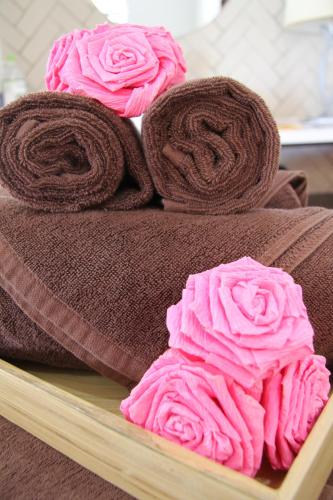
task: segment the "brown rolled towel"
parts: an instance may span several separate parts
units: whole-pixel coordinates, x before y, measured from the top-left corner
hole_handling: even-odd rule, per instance
[[[110,483],[104,480],[96,475],[10,422],[0,416],[0,491],[2,500],[130,500],[134,498]]]
[[[278,168],[280,144],[277,127],[265,103],[259,96],[243,85],[229,78],[221,77],[214,77],[189,82],[175,87],[164,94],[152,105],[143,119],[142,134],[146,160],[157,192],[162,196],[165,208],[170,210],[196,213],[217,214],[229,214],[243,212],[258,205],[271,186]]]
[[[67,211],[78,211],[84,208],[101,204],[109,208],[123,210],[139,207],[147,203],[153,195],[152,183],[145,162],[139,138],[133,125],[130,121],[119,117],[111,110],[92,99],[80,96],[54,92],[43,92],[28,95],[7,106],[0,110],[0,183],[9,190],[12,195],[31,207],[54,212]]]
[[[151,208],[122,212],[95,210],[66,214],[36,212],[26,208],[16,200],[0,200],[0,286],[13,302],[13,317],[23,314],[30,319],[29,327],[41,330],[91,368],[126,384],[138,380],[149,366],[167,347],[168,335],[165,323],[167,308],[178,301],[189,274],[198,272],[248,255],[268,265],[279,266],[290,272],[303,288],[304,297],[315,331],[316,351],[333,360],[333,291],[331,285],[333,277],[333,211],[320,208],[304,208],[292,210],[258,209],[232,216],[213,216],[173,213]],[[24,321],[20,319],[19,327],[12,334],[25,335]]]

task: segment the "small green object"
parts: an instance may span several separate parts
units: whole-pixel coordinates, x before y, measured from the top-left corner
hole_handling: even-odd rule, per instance
[[[8,54],[6,58],[7,61],[10,62],[14,62],[16,61],[16,57],[15,54]]]

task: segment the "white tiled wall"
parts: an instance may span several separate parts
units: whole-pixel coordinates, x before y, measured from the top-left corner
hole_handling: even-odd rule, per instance
[[[219,17],[211,24],[200,31],[186,37],[183,42],[190,75],[194,77],[224,74],[238,79],[263,96],[276,116],[283,117],[295,116],[300,118],[321,113],[318,91],[318,69],[322,39],[318,31],[307,31],[303,28],[289,29],[283,27],[283,18],[284,0],[228,0]]]
[[[223,74],[231,76],[250,86],[264,97],[277,117],[297,116],[301,118],[319,113],[320,105],[316,82],[320,50],[322,42],[321,36],[283,28],[282,24],[283,0],[228,0],[219,17],[207,27],[180,40],[185,52],[188,63],[190,78]],[[27,76],[29,88],[33,90],[42,88],[44,71],[48,52],[53,40],[63,33],[79,27],[92,27],[105,20],[89,0],[0,0],[0,37],[3,41],[3,49],[5,53],[15,53],[22,68]]]
[[[76,28],[91,27],[106,20],[95,8],[89,0],[0,0],[0,36],[4,54],[15,53],[19,64],[25,73],[30,91],[43,88],[43,80],[47,58],[52,42],[61,35]]]

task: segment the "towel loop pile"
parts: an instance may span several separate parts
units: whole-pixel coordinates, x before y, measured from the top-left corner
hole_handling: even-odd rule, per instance
[[[278,168],[280,144],[278,131],[273,118],[265,103],[259,96],[243,85],[229,78],[221,77],[214,77],[190,82],[174,88],[163,95],[153,104],[144,117],[142,130],[143,140],[147,162],[157,192],[162,196],[165,209],[184,212],[218,214],[231,214],[245,211],[256,206],[271,187]]]
[[[63,212],[78,211],[88,207],[100,205],[112,209],[125,210],[139,207],[150,201],[153,192],[151,179],[147,170],[140,141],[133,124],[127,119],[121,119],[111,110],[91,98],[55,92],[42,92],[26,96],[0,110],[0,178],[3,185],[16,198],[33,208],[53,212]]]

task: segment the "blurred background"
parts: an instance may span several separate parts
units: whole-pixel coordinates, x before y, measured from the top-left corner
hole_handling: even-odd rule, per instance
[[[333,204],[333,122],[331,118],[333,111],[333,0],[178,0],[0,0],[0,40],[1,44],[0,71],[0,102],[8,102],[24,92],[42,89],[47,57],[53,41],[62,34],[77,28],[92,28],[97,24],[110,20],[116,22],[134,22],[146,24],[163,24],[175,34],[183,48],[188,67],[188,78],[227,75],[239,80],[257,92],[265,99],[280,127],[283,146],[281,162],[289,168],[302,168],[308,172],[312,194],[320,196],[321,203]]]

